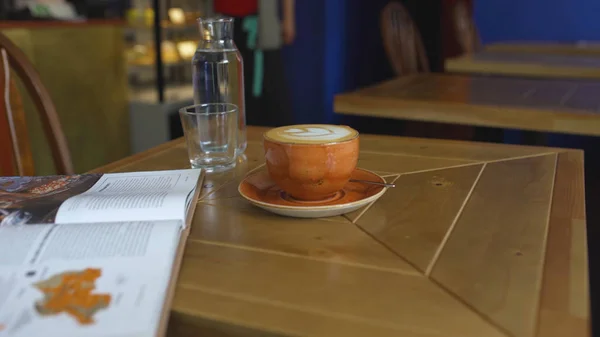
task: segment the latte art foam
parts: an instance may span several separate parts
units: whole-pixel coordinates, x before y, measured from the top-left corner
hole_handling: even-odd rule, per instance
[[[291,125],[277,128],[267,131],[264,137],[273,141],[287,143],[308,144],[333,143],[346,141],[354,138],[358,136],[358,132],[350,127],[333,125]]]

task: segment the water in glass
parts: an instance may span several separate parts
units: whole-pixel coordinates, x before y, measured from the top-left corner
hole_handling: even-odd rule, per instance
[[[236,154],[243,154],[247,146],[246,133],[246,117],[244,91],[243,61],[240,53],[233,42],[233,18],[201,19],[199,21],[201,38],[192,61],[193,70],[194,104],[219,103],[232,103],[238,107],[237,135],[237,146]]]

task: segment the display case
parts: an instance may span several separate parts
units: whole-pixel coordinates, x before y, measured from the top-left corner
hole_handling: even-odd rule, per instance
[[[127,66],[128,72],[131,120],[132,150],[138,152],[182,135],[177,113],[178,109],[193,102],[191,59],[195,51],[199,34],[196,18],[212,15],[212,0],[135,0],[126,14],[127,28],[125,33]]]

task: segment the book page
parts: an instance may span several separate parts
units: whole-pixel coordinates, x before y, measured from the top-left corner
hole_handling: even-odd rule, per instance
[[[181,224],[176,221],[149,222],[31,225],[0,228],[0,337],[61,336],[154,336],[158,329],[171,271],[181,233]]]
[[[102,174],[88,174],[84,175],[58,176],[16,177],[0,177],[0,227],[36,223],[54,223],[57,211],[64,201],[88,190],[101,179]]]
[[[168,220],[175,219],[184,221],[190,198],[194,193],[200,178],[201,170],[197,169],[188,170],[181,170],[104,174],[90,189],[83,193],[68,199],[60,206],[56,216],[56,223],[77,223],[95,221],[137,221]]]

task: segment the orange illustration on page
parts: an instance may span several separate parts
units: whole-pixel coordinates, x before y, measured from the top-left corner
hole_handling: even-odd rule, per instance
[[[79,324],[86,325],[94,323],[94,316],[98,311],[106,309],[111,303],[111,294],[97,294],[92,292],[97,288],[95,282],[101,275],[101,269],[88,268],[82,271],[66,272],[55,275],[33,285],[44,294],[44,298],[35,303],[35,309],[40,315],[47,316],[65,313],[74,318]]]

